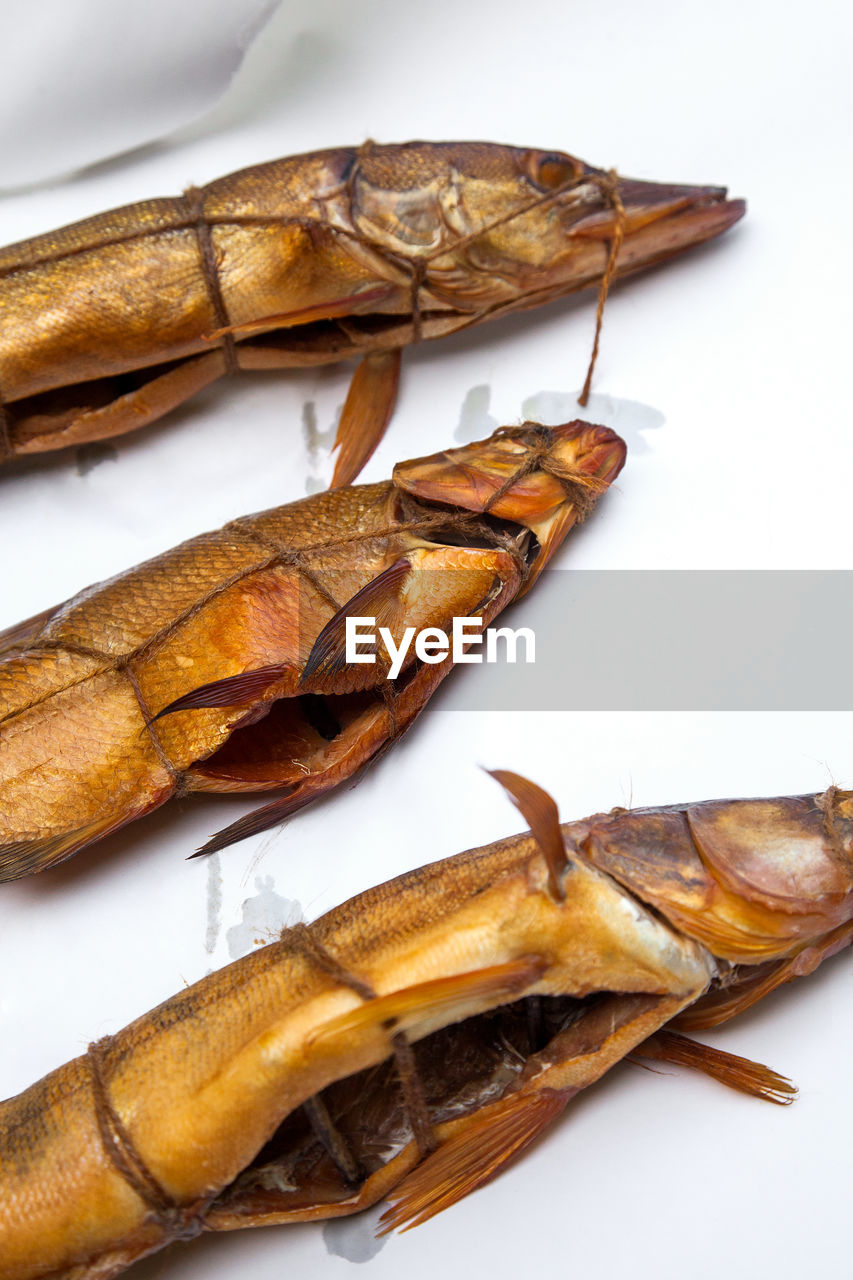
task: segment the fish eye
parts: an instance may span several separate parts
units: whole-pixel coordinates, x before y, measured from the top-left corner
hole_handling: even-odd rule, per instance
[[[531,178],[534,184],[544,191],[553,191],[579,178],[582,173],[582,166],[574,159],[561,153],[542,153],[535,157],[531,169]]]

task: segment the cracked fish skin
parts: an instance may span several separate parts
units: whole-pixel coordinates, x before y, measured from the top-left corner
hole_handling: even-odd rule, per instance
[[[558,827],[566,862],[554,893],[540,838],[526,832],[420,868],[365,893],[193,985],[0,1107],[3,1194],[0,1198],[0,1258],[6,1280],[108,1280],[146,1253],[196,1233],[337,1216],[367,1207],[430,1166],[443,1150],[514,1103],[559,1108],[681,1013],[697,1025],[761,976],[767,987],[811,972],[822,960],[850,944],[853,915],[853,794],[832,788],[825,794],[711,802],[599,814]],[[393,1081],[355,1075],[389,1058],[394,1031],[419,1050],[425,1076],[448,1072],[447,1045],[460,1047],[474,1074],[466,1103],[445,1097],[435,1114],[436,1154],[423,1158],[400,1115]],[[296,1161],[270,1141],[290,1115],[320,1092],[341,1121],[360,1097],[391,1150],[372,1156],[355,1186],[337,1173],[308,1131],[290,1136],[306,1157]],[[573,1018],[500,1080],[496,1102],[493,1072],[499,1041],[518,1034],[518,1002],[534,998],[559,1011],[568,997]],[[165,1202],[158,1208],[127,1164],[130,1152]],[[453,998],[435,998],[441,984],[453,984]],[[458,1025],[453,1042],[441,1037]]]
[[[177,794],[193,791],[280,791],[282,796],[265,820],[267,827],[352,775],[406,729],[452,666],[452,655],[438,665],[416,664],[411,650],[397,682],[386,681],[383,664],[327,666],[309,673],[308,661],[334,617],[362,592],[374,593],[370,609],[400,638],[404,627],[450,629],[451,618],[475,616],[487,623],[534,580],[562,540],[622,468],[625,444],[609,429],[578,422],[551,429],[530,424],[445,453],[400,464],[389,482],[327,492],[232,522],[97,586],[0,638],[0,880],[40,871]],[[224,701],[196,703],[155,720],[174,701],[217,682],[228,686]],[[230,682],[257,671],[262,684],[233,690]]]
[[[567,154],[479,142],[412,143],[331,149],[254,166],[172,199],[151,200],[114,210],[0,250],[0,458],[72,446],[126,432],[151,422],[224,374],[246,369],[304,367],[360,357],[340,431],[354,455],[338,462],[337,483],[352,479],[381,436],[396,397],[400,350],[415,341],[444,336],[478,323],[601,282],[617,220],[611,188],[624,208],[623,239],[615,265],[616,277],[658,262],[721,233],[744,214],[744,201],[726,199],[726,189],[615,179]]]

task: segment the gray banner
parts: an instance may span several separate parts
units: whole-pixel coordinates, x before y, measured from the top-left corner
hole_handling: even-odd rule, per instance
[[[851,647],[853,636],[853,571],[590,571],[546,570],[527,596],[496,619],[495,627],[532,628],[536,639],[535,664],[460,666],[447,678],[454,708],[487,710],[853,710]]]

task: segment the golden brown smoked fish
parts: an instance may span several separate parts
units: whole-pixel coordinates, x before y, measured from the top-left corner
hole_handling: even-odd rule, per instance
[[[5,1280],[105,1280],[167,1242],[196,1234],[349,1214],[391,1194],[385,1227],[420,1222],[488,1180],[556,1118],[571,1099],[629,1053],[693,1066],[736,1088],[776,1102],[791,1101],[793,1086],[768,1068],[703,1045],[682,1033],[728,1020],[780,984],[810,973],[823,959],[850,944],[853,922],[853,793],[832,789],[822,794],[615,811],[560,825],[552,798],[516,774],[499,773],[533,830],[424,867],[367,892],[190,987],[0,1107],[0,1268]]]
[[[402,348],[421,339],[442,337],[489,318],[523,309],[655,263],[719,234],[744,215],[745,205],[717,187],[658,184],[611,176],[563,153],[476,142],[412,143],[326,150],[258,165],[172,199],[156,199],[118,209],[0,250],[0,457],[36,453],[120,434],[153,421],[216,379],[240,369],[301,367],[359,358],[339,428],[334,485],[351,482],[381,438],[395,402]],[[618,255],[608,262],[617,237]]]
[[[281,797],[219,834],[207,851],[266,828],[351,776],[404,731],[451,668],[453,658],[417,660],[414,643],[394,680],[383,645],[374,664],[346,662],[347,617],[374,617],[400,646],[404,631],[437,627],[450,633],[453,617],[481,618],[484,626],[534,581],[571,527],[585,515],[623,466],[625,444],[608,428],[578,422],[551,429],[530,424],[500,431],[485,441],[398,465],[391,481],[317,495],[227,524],[82,594],[0,637],[0,762],[0,880],[43,870],[179,793],[280,791]]]

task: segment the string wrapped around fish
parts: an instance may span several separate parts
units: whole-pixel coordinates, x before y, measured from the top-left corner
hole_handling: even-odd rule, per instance
[[[606,173],[566,154],[478,142],[367,144],[357,148],[337,148],[257,165],[176,197],[132,204],[0,250],[0,459],[67,447],[124,433],[152,422],[215,380],[242,369],[305,367],[359,358],[339,425],[333,485],[351,483],[378,443],[394,408],[402,348],[593,285],[601,285],[598,325],[609,282],[716,236],[744,215],[744,201],[727,199],[725,189],[643,182]]]
[[[406,730],[453,665],[454,655],[423,657],[410,644],[398,674],[380,644],[374,664],[347,661],[347,620],[372,616],[400,651],[406,636],[435,627],[450,633],[453,618],[475,618],[485,626],[534,582],[571,528],[586,515],[624,465],[625,444],[610,429],[577,422],[549,429],[532,424],[500,430],[487,440],[397,465],[392,481],[323,493],[243,519],[201,536],[0,635],[0,881],[44,870],[178,793],[280,791],[279,798],[234,823],[205,846],[208,852],[270,827],[351,776]]]
[[[390,1197],[382,1229],[420,1224],[489,1180],[554,1121],[575,1096],[628,1054],[694,1067],[743,1092],[777,1103],[791,1102],[795,1088],[770,1068],[702,1044],[686,1034],[730,1019],[785,982],[807,975],[853,938],[853,793],[832,788],[821,794],[614,811],[561,825],[552,797],[516,773],[497,772],[532,830],[409,872],[350,901],[193,985],[0,1106],[0,1268],[5,1280],[107,1280],[162,1245],[201,1233],[343,1216]]]

